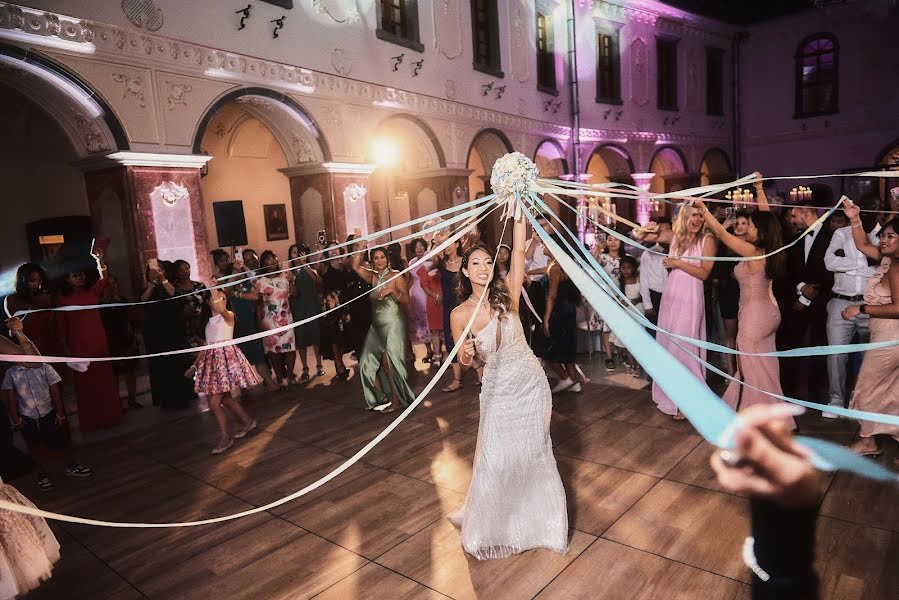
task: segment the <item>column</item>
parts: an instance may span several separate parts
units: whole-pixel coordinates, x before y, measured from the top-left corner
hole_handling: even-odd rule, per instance
[[[95,237],[109,237],[108,261],[111,272],[117,274],[124,284],[130,280],[133,292],[143,289],[145,282],[144,274],[148,260],[154,258],[170,261],[181,259],[190,263],[192,276],[197,281],[207,281],[212,277],[200,181],[200,170],[211,157],[191,155],[173,155],[133,152],[120,152],[79,162],[78,166],[85,172],[85,181]]]
[[[648,193],[651,185],[651,181],[656,173],[635,173],[631,174],[635,184],[642,192],[637,200],[637,224],[644,225],[652,219],[653,205],[653,201],[649,199]]]

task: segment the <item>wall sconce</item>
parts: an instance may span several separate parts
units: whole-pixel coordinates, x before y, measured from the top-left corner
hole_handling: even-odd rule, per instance
[[[506,89],[506,85],[502,85],[504,86],[497,87],[496,90],[497,94],[496,99],[501,99]]]
[[[562,104],[561,100],[557,100],[559,101],[554,102],[552,106],[553,110],[552,109],[553,114],[556,114],[560,108]]]
[[[624,111],[622,110],[618,110],[615,114],[615,121],[619,121],[622,116]]]
[[[418,77],[419,73],[423,66],[424,59],[422,59],[418,61],[410,64],[414,65],[413,74],[412,72],[413,77]]]
[[[490,82],[490,83],[482,85],[483,92],[483,96],[487,96],[489,92],[493,89],[494,83],[495,82]]]
[[[235,14],[241,14],[242,16],[240,19],[240,25],[237,30],[241,30],[246,27],[245,22],[250,16],[251,5],[249,3],[246,8],[236,11]]]
[[[287,18],[283,14],[282,17],[270,21],[270,23],[275,23],[275,27],[273,31],[273,39],[278,38],[279,36],[279,30],[284,28],[284,20]]]
[[[403,63],[404,55],[404,53],[403,53],[399,55],[391,58],[392,59],[389,59],[394,61],[393,70],[394,72],[398,71],[399,67],[399,65]]]
[[[553,103],[552,99],[548,100],[543,103],[543,111],[545,112],[549,111],[552,107]]]
[[[609,119],[608,118],[612,112],[612,109],[608,109],[603,112],[603,120]]]

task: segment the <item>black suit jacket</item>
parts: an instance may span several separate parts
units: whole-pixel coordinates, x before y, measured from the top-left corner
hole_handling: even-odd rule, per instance
[[[807,259],[804,251],[805,239],[801,240],[787,250],[786,273],[779,285],[775,286],[775,294],[782,309],[788,311],[799,297],[796,288],[800,283],[819,285],[819,293],[807,309],[811,312],[825,312],[834,280],[833,273],[826,268],[824,258],[832,237],[832,232],[824,223],[816,234]]]

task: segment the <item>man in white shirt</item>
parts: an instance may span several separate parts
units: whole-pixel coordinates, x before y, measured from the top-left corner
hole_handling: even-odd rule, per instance
[[[653,323],[657,323],[659,306],[664,288],[668,275],[668,270],[663,266],[662,262],[668,254],[669,249],[667,245],[657,243],[650,248],[651,252],[644,252],[640,258],[640,287],[642,302],[646,317]],[[659,231],[671,230],[671,223],[659,221],[658,225]],[[650,332],[655,336],[655,331]]]
[[[869,339],[869,316],[861,313],[849,321],[842,319],[842,311],[848,306],[863,303],[863,295],[869,278],[873,275],[875,268],[869,265],[867,259],[857,248],[853,239],[851,227],[838,228],[834,233],[824,258],[826,268],[835,274],[831,298],[827,305],[826,331],[829,345],[843,345],[852,343],[853,338],[857,335],[859,343],[866,343]],[[829,385],[828,404],[841,408],[845,407],[846,374],[848,359],[847,353],[827,356],[827,366]],[[881,228],[873,219],[865,219],[864,225],[872,244],[880,244],[877,236]],[[821,412],[824,418],[836,418],[835,413]],[[858,204],[865,206],[870,205],[863,199]]]

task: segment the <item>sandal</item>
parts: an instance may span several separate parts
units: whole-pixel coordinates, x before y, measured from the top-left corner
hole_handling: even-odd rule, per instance
[[[459,390],[463,388],[462,380],[454,378],[453,383],[445,387],[440,390],[444,393],[451,393]]]
[[[316,365],[316,376],[320,377],[325,375],[325,372],[321,364],[317,364],[319,365]]]
[[[253,421],[237,432],[233,434],[233,439],[241,439],[245,437],[250,433],[257,428],[258,424],[256,420],[251,420]]]
[[[302,373],[300,379],[300,381],[306,381],[310,379],[308,368],[303,368]]]
[[[433,355],[430,355],[423,358],[422,361],[425,364],[430,364],[433,360]]]
[[[223,445],[216,446],[211,452],[213,455],[217,455],[223,453],[229,449],[233,446],[234,442],[233,438],[229,438],[227,443]]]

